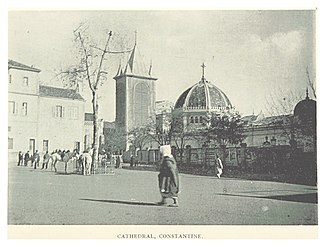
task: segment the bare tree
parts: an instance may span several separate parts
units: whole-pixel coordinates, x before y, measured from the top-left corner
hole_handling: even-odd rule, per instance
[[[140,153],[140,157],[142,160],[142,151],[146,145],[147,144],[150,142],[151,138],[151,137],[149,134],[150,128],[149,130],[148,126],[144,126],[142,127],[137,127],[128,132],[128,140],[132,145],[135,149],[139,149],[141,151]]]
[[[268,115],[275,116],[287,115],[292,113],[296,104],[301,100],[302,100],[302,94],[299,93],[291,90],[287,91],[283,91],[285,90],[281,88],[277,88],[271,92],[266,98],[266,102],[265,109]]]
[[[311,90],[315,99],[317,98],[316,93],[316,86],[314,82],[312,81],[311,81],[308,68],[308,65],[306,69],[307,79],[307,85]]]
[[[88,32],[88,28],[85,24],[81,24],[78,28],[74,30],[74,41],[76,42],[79,49],[79,64],[71,66],[67,69],[60,72],[60,75],[69,87],[72,87],[78,89],[82,83],[86,82],[91,93],[92,97],[93,123],[93,142],[92,146],[93,150],[93,168],[96,164],[98,155],[99,143],[99,122],[98,124],[99,101],[98,92],[101,85],[107,80],[108,70],[108,63],[106,63],[109,54],[119,54],[132,51],[131,50],[125,51],[111,51],[109,48],[112,35],[112,31],[108,31],[102,46],[97,45],[91,38]]]

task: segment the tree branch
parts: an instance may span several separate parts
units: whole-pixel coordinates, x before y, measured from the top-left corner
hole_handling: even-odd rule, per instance
[[[88,55],[87,50],[84,44],[84,40],[82,39],[81,34],[82,33],[78,32],[78,36],[80,40],[85,57],[85,62],[87,77],[88,83],[90,88],[92,92],[95,92],[95,89],[92,84],[90,76],[88,63],[88,59],[89,53]]]

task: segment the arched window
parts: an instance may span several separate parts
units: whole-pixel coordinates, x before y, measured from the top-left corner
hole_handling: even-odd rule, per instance
[[[203,123],[203,119],[201,115],[199,118],[199,123]]]
[[[196,115],[195,119],[195,123],[198,123],[198,117]]]
[[[135,118],[135,126],[142,126],[146,124],[149,117],[149,110],[148,112],[150,101],[150,95],[148,86],[144,83],[140,83],[135,86],[135,96],[134,100],[135,104],[135,112],[134,110]]]
[[[194,119],[192,115],[190,118],[190,123],[194,123]]]

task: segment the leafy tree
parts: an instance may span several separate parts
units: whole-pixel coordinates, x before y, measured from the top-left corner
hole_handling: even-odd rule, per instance
[[[104,129],[105,143],[106,148],[107,148],[112,152],[114,152],[122,150],[126,142],[126,135],[124,131],[114,128],[116,129]]]
[[[229,144],[240,144],[245,137],[244,132],[244,124],[239,113],[231,114],[226,114],[222,115],[214,113],[212,113],[209,126],[204,132],[208,142],[225,146]]]

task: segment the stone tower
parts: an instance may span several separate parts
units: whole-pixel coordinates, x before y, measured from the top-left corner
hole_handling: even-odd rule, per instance
[[[151,76],[151,64],[147,70],[142,60],[136,45],[135,45],[125,66],[126,67],[119,66],[117,74],[114,78],[116,81],[116,128],[126,132],[128,132],[135,128],[144,126],[151,121],[155,121],[155,104],[156,98],[155,81],[158,79]]]

